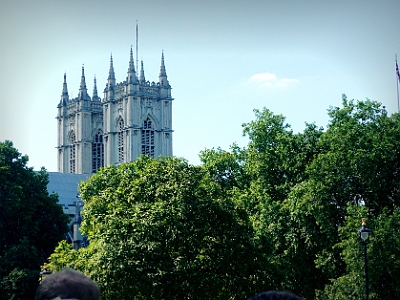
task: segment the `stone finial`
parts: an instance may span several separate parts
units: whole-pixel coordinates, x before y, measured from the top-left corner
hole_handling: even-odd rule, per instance
[[[89,98],[87,92],[86,84],[85,79],[84,68],[84,64],[82,67],[82,72],[80,86],[79,90],[78,99],[83,100],[85,100]]]
[[[62,105],[66,105],[66,103],[69,99],[68,91],[67,86],[66,77],[66,73],[64,73],[64,78],[63,87],[62,91],[60,104]]]
[[[166,73],[166,71],[164,61],[164,54],[162,50],[161,64],[160,68],[160,72],[159,76],[161,77],[162,76],[167,76]]]
[[[140,82],[143,83],[145,82],[145,77],[144,72],[143,61],[141,61],[141,65],[140,76]]]
[[[94,80],[93,95],[93,99],[98,98],[97,86],[96,77],[97,76],[94,76]]]
[[[164,61],[164,54],[162,51],[161,64],[159,78],[159,85],[162,87],[169,87],[169,83],[167,77]]]
[[[131,46],[130,53],[130,58],[128,71],[128,75],[127,82],[130,83],[137,83],[138,80],[137,79],[136,73],[134,65],[133,54],[132,48]]]
[[[115,74],[113,64],[113,62],[112,53],[110,59],[110,64],[109,75],[108,79],[115,79]]]

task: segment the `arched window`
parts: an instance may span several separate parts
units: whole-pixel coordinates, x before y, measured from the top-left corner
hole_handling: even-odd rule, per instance
[[[104,167],[104,151],[103,136],[101,132],[99,132],[94,136],[92,146],[92,173],[94,173],[102,167]]]
[[[154,128],[152,122],[148,117],[143,123],[143,128],[141,132],[141,145],[142,143],[141,153],[147,155],[151,157],[154,157]]]
[[[124,127],[124,123],[122,119],[119,122],[118,140],[118,149],[119,163],[124,163],[124,133],[123,131]]]
[[[70,158],[69,163],[70,169],[70,173],[76,173],[76,143],[75,145],[76,138],[74,132],[71,132],[69,141],[70,143]]]

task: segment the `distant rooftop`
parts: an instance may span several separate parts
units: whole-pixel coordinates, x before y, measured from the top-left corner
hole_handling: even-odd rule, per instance
[[[49,182],[47,186],[49,194],[57,193],[59,196],[59,204],[66,206],[73,204],[75,204],[76,198],[78,194],[78,184],[82,181],[86,181],[92,174],[78,174],[68,173],[48,172],[49,176]]]

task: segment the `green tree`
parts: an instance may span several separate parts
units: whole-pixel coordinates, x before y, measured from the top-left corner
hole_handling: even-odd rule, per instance
[[[227,191],[236,188],[243,189],[249,185],[249,177],[243,165],[243,157],[241,149],[235,144],[231,148],[232,152],[225,151],[218,147],[217,149],[206,149],[200,152],[199,156],[203,167],[220,186]]]
[[[348,207],[348,213],[346,217],[346,225],[339,229],[340,241],[335,247],[341,251],[341,255],[346,265],[346,271],[340,276],[331,280],[329,284],[325,286],[324,290],[317,293],[317,299],[335,300],[354,299],[365,299],[365,280],[363,247],[361,244],[357,231],[361,226],[361,217],[370,216],[367,220],[367,227],[373,230],[367,248],[368,258],[369,287],[371,300],[388,299],[399,299],[400,291],[400,225],[398,221],[400,216],[400,208],[396,207],[393,211],[385,207],[379,216],[374,216],[370,214],[365,206],[357,206],[351,203]]]
[[[273,201],[283,201],[287,196],[293,186],[298,183],[304,180],[306,174],[305,170],[307,166],[319,152],[317,144],[323,132],[323,128],[319,128],[314,124],[307,124],[304,133],[294,134],[289,125],[285,123],[285,118],[281,115],[275,115],[269,110],[264,107],[264,111],[254,110],[257,119],[243,125],[243,133],[249,137],[249,142],[247,148],[242,151],[242,154],[244,162],[243,166],[251,178],[251,182],[260,186],[271,199]]]
[[[384,209],[389,213],[397,207],[399,199],[399,172],[398,167],[400,148],[400,121],[398,113],[388,117],[379,103],[368,100],[364,101],[348,101],[344,95],[342,107],[330,108],[328,112],[330,119],[326,132],[312,124],[307,124],[303,133],[294,134],[282,115],[275,115],[267,109],[260,111],[256,110],[256,120],[244,125],[244,133],[248,135],[250,140],[247,148],[242,150],[244,171],[251,177],[249,187],[237,193],[237,197],[250,214],[258,247],[265,255],[264,260],[272,262],[274,268],[270,269],[276,279],[274,284],[277,289],[289,289],[309,299],[315,298],[315,290],[320,290],[333,279],[339,278],[348,284],[347,289],[352,290],[349,278],[346,274],[356,274],[354,267],[347,273],[349,262],[344,260],[339,246],[345,237],[339,235],[339,229],[347,225],[347,208],[350,203],[367,207],[371,216],[379,216]]]
[[[59,241],[63,239],[67,229],[68,218],[63,212],[61,206],[57,204],[58,199],[56,195],[49,195],[47,189],[48,175],[44,169],[36,173],[32,168],[27,167],[28,157],[20,154],[10,141],[0,142],[0,280],[1,288],[0,299],[28,299],[33,297],[38,281],[40,266],[53,251]]]
[[[90,242],[89,248],[78,251],[78,259],[62,244],[51,258],[51,266],[74,266],[92,277],[101,286],[103,299],[243,299],[255,292],[252,281],[256,271],[255,265],[257,255],[252,244],[252,230],[247,218],[247,214],[226,197],[226,192],[202,167],[190,165],[184,160],[172,158],[151,159],[147,157],[142,157],[132,163],[105,168],[90,178],[80,189],[85,206],[82,230]]]
[[[236,193],[234,197],[248,212],[253,225],[255,234],[254,238],[258,251],[263,254],[260,270],[263,275],[258,279],[258,283],[266,289],[290,290],[307,297],[313,297],[315,288],[322,287],[326,282],[314,262],[317,245],[311,246],[305,238],[306,233],[294,216],[299,213],[298,209],[287,204],[287,200],[300,185],[308,179],[307,168],[321,151],[319,142],[324,130],[313,124],[307,124],[303,133],[293,133],[283,116],[273,114],[268,108],[262,111],[255,110],[256,120],[243,125],[245,134],[249,136],[249,145],[241,151],[243,160],[242,167],[250,180],[248,187]],[[268,286],[263,282],[269,282]]]
[[[315,276],[307,276],[306,280],[313,279],[308,284],[304,281],[304,286],[320,290],[333,279],[335,284],[328,285],[327,289],[331,288],[332,299],[352,299],[360,296],[361,289],[354,289],[354,285],[362,283],[360,272],[360,263],[355,255],[345,259],[341,250],[343,245],[347,245],[346,251],[357,245],[340,231],[350,225],[348,206],[364,207],[371,218],[378,217],[384,211],[390,214],[398,205],[398,188],[399,180],[398,169],[400,142],[399,137],[400,123],[398,114],[389,117],[383,112],[379,103],[368,100],[364,101],[348,101],[344,95],[342,108],[331,108],[328,113],[331,119],[326,130],[321,136],[317,144],[318,153],[305,169],[305,180],[293,187],[284,203],[286,215],[290,216],[288,237],[299,236],[292,239],[292,243],[287,244],[287,252],[294,253],[297,260],[290,265],[303,265],[302,270],[311,270]],[[308,299],[312,297],[312,289],[304,293]],[[356,231],[353,227],[352,234]],[[306,269],[307,260],[309,267]]]
[[[336,214],[332,214],[333,222],[342,223],[346,208],[348,203],[364,204],[377,215],[386,207],[393,207],[399,204],[400,178],[399,170],[400,152],[400,119],[398,114],[389,117],[382,111],[380,103],[374,102],[369,100],[356,102],[347,100],[344,95],[343,100],[343,108],[330,108],[329,113],[331,120],[327,130],[321,139],[321,146],[324,150],[307,170],[314,181],[324,187],[319,194],[320,198],[336,210]]]

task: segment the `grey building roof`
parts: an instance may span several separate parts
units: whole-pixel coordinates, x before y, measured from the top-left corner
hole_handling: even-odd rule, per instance
[[[87,180],[92,174],[76,174],[68,173],[48,172],[49,176],[49,182],[47,186],[49,194],[56,193],[59,195],[59,204],[65,206],[69,206],[74,205],[78,194],[78,186],[79,182]]]

